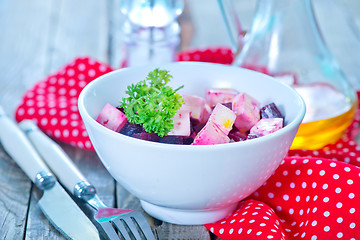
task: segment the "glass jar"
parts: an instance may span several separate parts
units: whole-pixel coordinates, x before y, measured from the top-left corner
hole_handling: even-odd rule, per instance
[[[339,66],[325,44],[320,34],[314,14],[311,0],[258,0],[252,25],[241,50],[234,60],[234,65],[259,71],[272,76],[294,87],[304,99],[307,108],[305,116],[293,143],[291,149],[318,149],[328,144],[336,142],[351,123],[357,108],[357,96],[355,91],[347,80]]]

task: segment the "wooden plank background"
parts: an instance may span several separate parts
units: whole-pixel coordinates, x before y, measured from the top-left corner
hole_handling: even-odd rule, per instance
[[[90,56],[102,62],[111,64],[114,68],[119,68],[123,56],[121,26],[123,18],[120,12],[120,0],[45,0],[0,0],[0,103],[10,117],[14,119],[14,112],[24,92],[37,82],[79,56]],[[12,239],[65,239],[53,227],[42,214],[37,205],[41,192],[36,189],[0,145],[0,239],[14,240]],[[329,0],[314,0],[324,36],[331,50],[338,59],[355,86],[360,87],[360,77],[360,36],[352,34],[345,26],[349,20],[344,20],[342,24],[338,18],[330,18],[329,13],[338,16],[338,12],[328,4]],[[68,145],[60,144],[78,166],[91,183],[95,185],[102,200],[110,206],[135,209],[142,211],[138,200],[115,182],[102,165],[95,153],[80,150]],[[217,5],[216,0],[188,1],[192,16],[195,32],[190,48],[214,46],[230,46]],[[158,239],[216,239],[202,226],[178,226],[157,221],[148,216],[150,222]],[[235,2],[245,29],[249,28],[256,1],[239,0]],[[345,0],[341,2],[351,15],[352,27],[360,34],[360,0]]]

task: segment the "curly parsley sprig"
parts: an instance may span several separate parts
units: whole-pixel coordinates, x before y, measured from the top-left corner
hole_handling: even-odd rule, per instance
[[[128,85],[126,93],[130,96],[122,99],[119,108],[123,108],[125,114],[129,122],[142,125],[145,131],[157,133],[161,137],[166,136],[173,127],[173,122],[171,120],[184,102],[184,99],[176,92],[184,86],[181,86],[175,90],[170,87],[165,85],[171,80],[172,77],[167,70],[160,70],[157,68],[148,74],[147,78],[135,84]]]

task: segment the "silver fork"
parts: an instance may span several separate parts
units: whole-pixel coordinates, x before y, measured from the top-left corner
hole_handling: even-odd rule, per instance
[[[100,224],[110,240],[120,239],[121,235],[125,240],[136,239],[156,240],[149,225],[145,217],[138,212],[128,209],[108,208],[100,199],[96,193],[95,187],[89,183],[65,152],[51,139],[40,130],[32,120],[24,120],[18,126],[23,130],[45,162],[58,178],[61,183],[76,197],[86,202],[97,211],[96,215],[94,217],[96,221]]]

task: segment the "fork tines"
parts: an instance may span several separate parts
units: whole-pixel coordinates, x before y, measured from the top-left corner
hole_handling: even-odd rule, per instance
[[[117,217],[110,220],[106,221],[100,223],[102,227],[107,234],[110,240],[116,240],[120,239],[131,240],[135,239],[136,240],[140,240],[144,239],[149,240],[155,240],[154,236],[150,227],[147,223],[147,221],[143,215],[135,211],[133,211]]]

